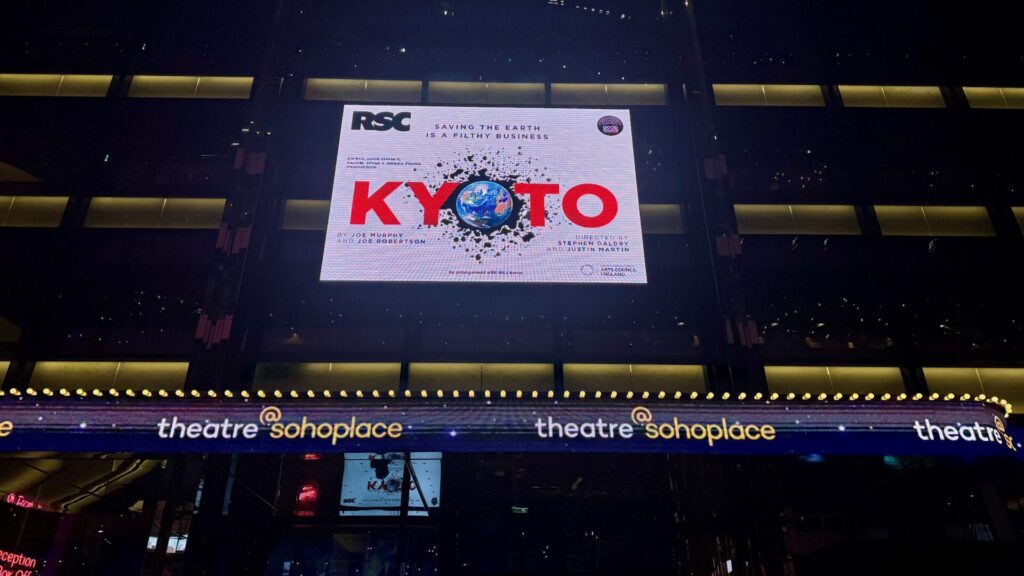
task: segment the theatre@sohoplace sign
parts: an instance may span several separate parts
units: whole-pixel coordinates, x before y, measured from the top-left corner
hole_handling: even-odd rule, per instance
[[[651,440],[705,441],[709,447],[713,447],[716,441],[773,441],[776,437],[776,429],[770,424],[753,424],[730,421],[724,417],[719,421],[707,423],[680,421],[679,417],[673,417],[670,421],[656,422],[650,409],[638,405],[630,413],[630,422],[606,422],[602,419],[579,422],[560,422],[551,417],[537,419],[535,424],[539,438],[553,438],[612,439],[616,438],[629,439],[633,437],[637,427],[644,438]]]
[[[0,419],[9,424],[0,440],[1,451],[122,451],[163,453],[444,451],[455,452],[643,452],[747,454],[901,454],[1020,457],[1019,433],[1008,427],[1001,413],[982,403],[924,402],[651,401],[640,405],[616,401],[491,399],[386,399],[280,400],[271,405],[254,399],[141,399],[11,398],[0,399]]]

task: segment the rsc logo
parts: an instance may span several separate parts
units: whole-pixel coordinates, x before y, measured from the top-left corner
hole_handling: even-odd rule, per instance
[[[410,126],[407,122],[411,117],[411,113],[407,112],[401,112],[396,114],[391,112],[385,112],[375,113],[371,112],[355,111],[353,115],[351,127],[352,130],[367,130],[386,131],[392,129],[405,132],[410,130]]]

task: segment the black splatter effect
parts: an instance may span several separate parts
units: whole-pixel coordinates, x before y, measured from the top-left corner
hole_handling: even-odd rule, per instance
[[[565,220],[560,211],[546,210],[544,228],[536,228],[530,225],[530,208],[524,198],[514,192],[515,182],[552,182],[546,172],[548,167],[538,167],[533,158],[524,155],[519,145],[514,151],[505,149],[468,152],[451,161],[437,162],[434,179],[425,183],[434,191],[444,182],[458,182],[459,186],[447,200],[440,210],[438,227],[443,237],[448,238],[451,242],[453,250],[463,251],[470,258],[476,261],[513,254],[521,255],[520,249],[543,233],[545,228],[564,224]],[[511,214],[502,225],[489,229],[479,229],[462,221],[456,210],[457,199],[463,188],[471,183],[486,180],[496,182],[510,191],[513,205]],[[549,196],[548,204],[554,200]]]

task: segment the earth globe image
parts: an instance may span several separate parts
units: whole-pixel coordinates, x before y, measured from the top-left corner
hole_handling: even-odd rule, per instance
[[[478,229],[488,229],[495,228],[503,224],[512,215],[513,203],[511,194],[503,185],[490,181],[478,181],[466,185],[459,194],[456,201],[456,210],[460,218],[467,224]]]

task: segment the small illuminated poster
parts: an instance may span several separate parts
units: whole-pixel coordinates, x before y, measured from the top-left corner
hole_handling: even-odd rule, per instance
[[[400,512],[405,461],[403,452],[387,453],[346,453],[343,473],[340,515],[345,516],[397,516]],[[427,508],[437,508],[440,504],[441,452],[412,452],[410,458],[411,468],[415,474],[415,480],[410,479],[409,494],[409,516],[427,516]]]

